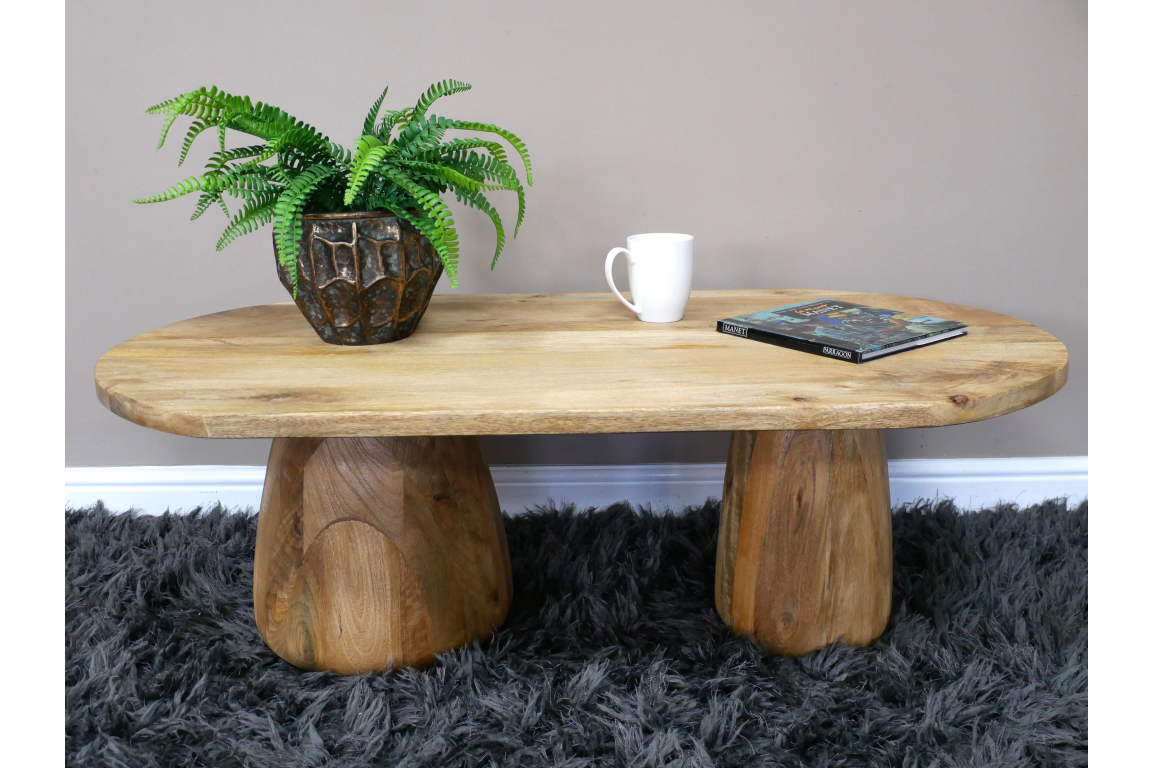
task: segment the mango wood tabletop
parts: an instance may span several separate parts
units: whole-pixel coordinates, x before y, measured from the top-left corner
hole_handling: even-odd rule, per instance
[[[115,414],[149,428],[198,437],[274,437],[258,528],[254,591],[258,627],[275,651],[298,666],[346,673],[428,662],[443,650],[492,633],[507,613],[512,586],[499,503],[476,435],[733,430],[722,504],[716,587],[717,611],[738,632],[750,634],[773,653],[803,654],[836,640],[864,645],[884,631],[891,604],[891,524],[883,429],[938,426],[988,419],[1029,406],[1056,393],[1067,379],[1067,351],[1059,340],[1026,322],[984,310],[908,297],[829,290],[694,291],[682,322],[643,324],[610,294],[436,295],[413,337],[378,346],[340,347],[320,341],[293,303],[250,307],[187,320],[136,336],[103,355],[95,370],[98,397]],[[824,296],[968,322],[969,335],[857,365],[717,333],[716,320]]]

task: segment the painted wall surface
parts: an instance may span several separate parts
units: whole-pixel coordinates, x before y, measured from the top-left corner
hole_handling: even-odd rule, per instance
[[[437,105],[440,114],[502,124],[527,141],[536,171],[525,225],[492,273],[487,267],[495,238],[485,217],[469,209],[456,211],[464,245],[458,290],[441,283],[439,292],[602,291],[604,254],[634,232],[681,231],[696,236],[695,288],[812,287],[915,295],[994,310],[1026,319],[1061,338],[1070,350],[1070,381],[1056,397],[1024,411],[983,423],[890,433],[890,458],[1086,455],[1087,451],[1087,107],[1086,2],[1066,0],[819,1],[534,3],[252,2],[155,3],[126,0],[115,3],[69,3],[67,14],[66,280],[67,465],[260,464],[267,458],[267,441],[190,439],[151,431],[110,415],[95,398],[91,371],[102,352],[136,333],[192,316],[287,298],[274,273],[270,230],[242,238],[220,254],[213,247],[225,221],[218,212],[189,223],[193,199],[144,207],[129,202],[198,172],[212,147],[207,139],[178,170],[179,141],[155,152],[161,119],[143,114],[147,106],[205,84],[275,104],[351,146],[368,107],[387,84],[392,107],[410,105],[428,84],[449,77],[471,82],[475,89]],[[616,463],[724,461],[727,434],[492,437],[484,442],[492,463]]]

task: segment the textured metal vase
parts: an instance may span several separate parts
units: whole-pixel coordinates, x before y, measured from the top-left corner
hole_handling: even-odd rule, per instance
[[[345,345],[384,344],[411,336],[426,309],[436,284],[443,271],[441,260],[430,242],[405,221],[387,212],[307,214],[303,217],[303,231],[298,260],[298,287],[295,302],[318,335],[326,342]],[[277,267],[281,282],[291,292],[291,280],[277,258]]]

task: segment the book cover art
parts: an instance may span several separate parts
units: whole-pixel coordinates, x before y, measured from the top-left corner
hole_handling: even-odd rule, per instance
[[[900,344],[965,328],[965,323],[924,315],[914,315],[897,310],[873,307],[832,299],[820,299],[729,318],[723,323],[734,324],[815,344],[827,344],[861,354],[867,354]]]

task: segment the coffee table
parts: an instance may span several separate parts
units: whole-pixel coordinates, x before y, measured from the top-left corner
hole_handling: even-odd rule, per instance
[[[274,437],[260,511],[254,569],[254,603],[258,629],[277,654],[299,667],[349,673],[427,663],[441,651],[490,635],[506,617],[513,591],[500,505],[476,435],[732,430],[717,552],[716,605],[725,622],[775,653],[801,655],[833,641],[865,645],[884,631],[891,605],[892,545],[884,429],[954,425],[1004,415],[1050,397],[1067,381],[1067,351],[1059,340],[1028,323],[996,313],[915,298],[828,290],[694,291],[683,321],[672,324],[642,324],[610,294],[437,295],[414,336],[381,346],[341,347],[321,342],[292,303],[252,307],[191,319],[139,335],[104,354],[95,370],[98,397],[114,413],[147,427],[192,437]],[[718,334],[716,319],[825,296],[969,322],[969,336],[857,365]]]

